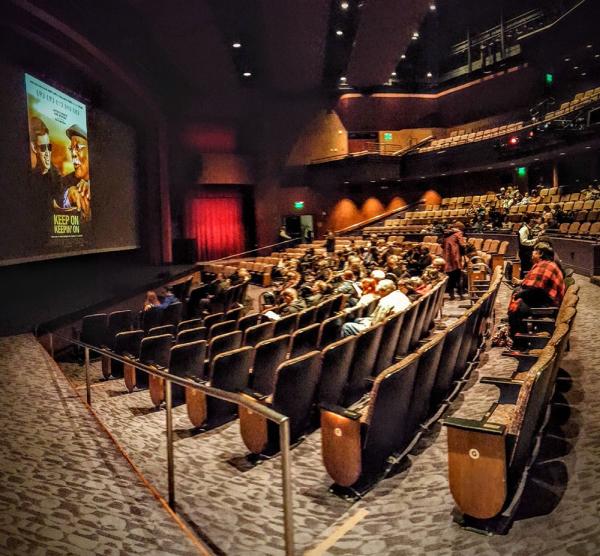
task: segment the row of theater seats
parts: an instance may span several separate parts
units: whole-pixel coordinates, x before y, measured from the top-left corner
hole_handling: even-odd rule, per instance
[[[211,386],[233,392],[244,391],[289,417],[293,443],[315,425],[317,403],[352,404],[370,389],[373,376],[390,365],[396,355],[405,355],[416,348],[421,338],[433,328],[435,316],[440,313],[446,281],[442,281],[435,288],[412,305],[408,312],[392,316],[384,322],[357,335],[339,340],[343,314],[339,312],[343,296],[337,296],[310,310],[314,320],[323,319],[311,325],[306,312],[289,316],[276,322],[261,323],[258,314],[242,316],[236,324],[238,330],[216,337],[214,328],[227,321],[212,324],[213,337],[210,341],[198,340],[173,345],[173,334],[144,337],[142,331],[130,331],[117,335],[132,343],[119,355],[150,365],[161,367],[178,376],[205,382]],[[173,399],[176,404],[186,403],[189,419],[195,427],[214,427],[235,418],[239,410],[232,404],[208,397],[196,390],[173,387]],[[248,435],[250,423],[255,423],[260,416],[239,412],[243,417],[242,432],[244,441],[254,453],[274,453],[279,449],[276,431],[264,422]],[[164,383],[157,377],[143,378],[145,374],[113,360],[111,364],[113,376],[133,375],[133,383],[142,387],[148,386],[153,404],[158,405],[164,398]],[[228,343],[226,351],[213,347],[222,337],[236,338]],[[261,328],[265,333],[251,338],[252,329]],[[390,341],[391,335],[401,336],[401,342]],[[189,322],[178,325],[188,327],[194,324]],[[283,322],[284,328],[275,328]]]
[[[230,286],[225,290],[220,292],[218,296],[211,294],[215,286],[207,280],[217,276],[203,271],[204,278],[208,281],[197,288],[192,290],[185,304],[185,312],[186,318],[199,317],[205,312],[225,312],[238,306],[243,304],[246,297],[247,289],[249,285],[247,281]],[[203,305],[203,300],[207,301]]]
[[[567,291],[560,308],[533,308],[533,317],[527,319],[530,333],[517,335],[518,340],[526,346],[524,350],[504,352],[505,356],[515,358],[518,363],[509,378],[482,377],[479,382],[496,386],[499,390],[499,398],[480,419],[447,418],[443,423],[448,429],[448,453],[450,490],[460,511],[462,524],[484,530],[494,530],[504,520],[510,524],[511,514],[510,507],[515,507],[514,500],[526,475],[526,469],[535,458],[535,439],[543,429],[549,413],[549,404],[554,391],[562,357],[567,347],[577,310],[579,286],[573,285]]]
[[[591,89],[584,92],[577,93],[572,100],[562,103],[558,110],[549,112],[545,115],[545,119],[549,120],[565,116],[572,112],[578,110],[584,106],[596,101],[600,100],[600,87]]]
[[[370,397],[366,405],[351,407],[328,405],[322,407],[321,418],[323,459],[328,472],[335,482],[337,490],[349,489],[351,493],[360,495],[382,476],[409,451],[419,437],[442,413],[467,379],[482,347],[484,337],[488,334],[495,300],[501,281],[501,270],[498,269],[482,294],[467,312],[442,332],[433,336],[412,354],[398,348],[393,363],[376,375]],[[403,334],[391,332],[388,343],[400,345],[404,340]],[[411,314],[407,311],[403,321],[410,322]]]
[[[291,247],[267,257],[257,257],[251,260],[248,259],[228,261],[228,264],[216,263],[206,263],[201,266],[202,274],[215,276],[218,273],[222,273],[227,277],[231,275],[241,268],[248,270],[252,277],[254,282],[262,286],[267,287],[271,285],[271,273],[274,266],[276,266],[284,255],[295,258],[300,258],[305,254],[308,249],[313,249],[315,253],[322,255],[326,253],[324,240],[318,240],[308,244],[302,244],[295,247]],[[366,240],[359,236],[336,237],[336,251],[340,251],[349,246],[352,241],[357,248],[366,245]]]
[[[527,127],[533,127],[527,125],[522,121],[512,123],[476,131],[458,130],[453,130],[448,137],[441,138],[432,140],[429,144],[418,149],[418,152],[424,153],[453,147],[470,143],[492,139],[520,131]],[[577,93],[572,100],[562,103],[558,110],[547,112],[543,120],[548,121],[564,117],[588,105],[600,100],[600,87],[587,90],[588,91]]]
[[[465,130],[459,130],[451,132],[449,137],[432,140],[430,144],[418,150],[422,153],[443,149],[470,143],[492,139],[508,134],[517,132],[523,129],[524,122],[520,121],[513,123],[477,131],[473,132],[468,132]]]
[[[393,314],[383,322],[369,328],[354,336],[350,336],[331,344],[320,352],[314,351],[303,356],[300,360],[292,359],[284,363],[277,371],[272,395],[266,396],[252,387],[244,393],[290,418],[291,442],[296,442],[305,434],[318,425],[317,407],[350,407],[370,391],[376,377],[393,363],[396,358],[404,356],[418,347],[421,338],[429,334],[434,325],[434,319],[441,309],[446,283],[445,279],[424,296],[415,302],[405,312]],[[241,435],[247,448],[255,455],[272,455],[279,450],[277,428],[272,426],[261,416],[239,407]]]

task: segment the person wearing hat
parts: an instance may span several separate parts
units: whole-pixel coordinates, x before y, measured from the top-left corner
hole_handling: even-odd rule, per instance
[[[72,125],[66,130],[66,134],[70,141],[70,145],[68,149],[71,155],[74,171],[63,178],[64,189],[64,193],[62,201],[62,206],[58,206],[55,200],[55,207],[59,208],[76,210],[80,211],[83,220],[87,221],[91,220],[89,163],[87,134],[79,125]]]

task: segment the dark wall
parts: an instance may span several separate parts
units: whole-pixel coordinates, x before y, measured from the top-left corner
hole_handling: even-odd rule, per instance
[[[487,76],[470,83],[432,95],[420,95],[385,93],[369,95],[349,94],[341,96],[335,109],[348,131],[393,130],[426,127],[451,127],[497,114],[529,107],[544,92],[542,76],[540,72],[530,67],[521,67],[514,70],[508,70]]]

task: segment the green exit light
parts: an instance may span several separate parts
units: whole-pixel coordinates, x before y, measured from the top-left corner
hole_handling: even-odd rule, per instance
[[[383,135],[384,141],[388,142],[391,141],[392,141],[392,133],[388,132],[385,132]]]
[[[549,73],[548,72],[545,76],[545,80],[547,85],[552,85],[553,83],[553,74]]]
[[[518,167],[517,169],[517,173],[519,177],[525,177],[527,172],[527,171],[526,167]]]
[[[294,208],[298,210],[300,210],[304,208],[304,201],[295,201],[294,204]]]

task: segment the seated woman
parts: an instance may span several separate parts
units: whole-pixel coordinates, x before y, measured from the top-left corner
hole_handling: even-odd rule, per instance
[[[160,301],[155,291],[151,290],[146,292],[146,296],[143,303],[143,310],[145,311],[149,310],[154,307],[160,306]]]
[[[530,307],[557,307],[561,304],[565,291],[565,281],[559,266],[554,261],[554,250],[548,242],[538,242],[534,247],[532,257],[533,267],[525,276],[522,281],[513,280],[518,286],[512,296],[508,310],[509,333],[514,342],[515,334],[528,332],[524,320],[531,315]],[[521,346],[514,345],[517,349]]]

